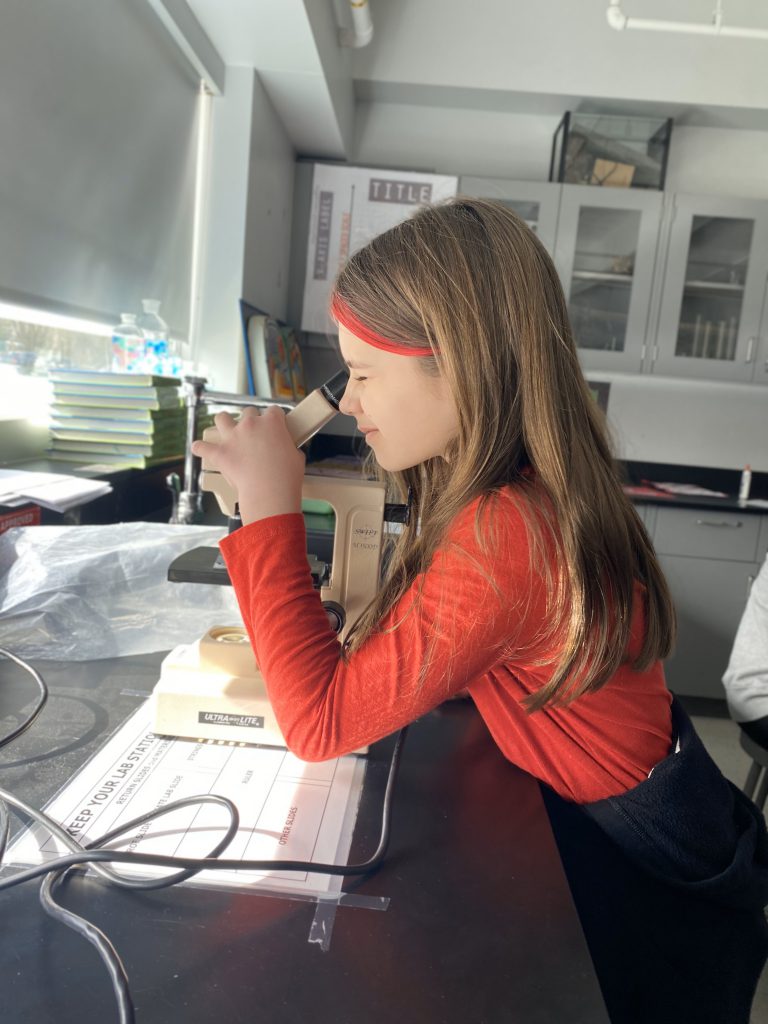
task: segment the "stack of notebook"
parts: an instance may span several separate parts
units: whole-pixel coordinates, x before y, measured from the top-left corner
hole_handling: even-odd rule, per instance
[[[52,459],[128,468],[144,468],[183,456],[185,445],[185,410],[177,379],[163,376],[74,370],[50,371],[52,394],[50,409],[50,441],[49,454]]]

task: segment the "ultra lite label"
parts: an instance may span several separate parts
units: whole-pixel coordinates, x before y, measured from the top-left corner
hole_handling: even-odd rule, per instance
[[[201,724],[219,726],[233,726],[260,729],[264,729],[264,716],[259,716],[217,713],[213,712],[200,711],[198,714],[198,723]]]

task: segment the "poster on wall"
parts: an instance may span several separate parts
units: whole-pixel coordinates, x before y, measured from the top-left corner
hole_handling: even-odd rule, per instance
[[[348,257],[372,238],[408,217],[418,206],[446,199],[457,193],[458,177],[424,173],[317,164],[314,169],[306,270],[301,328],[305,331],[335,334],[336,328],[328,313],[331,287],[336,274]]]

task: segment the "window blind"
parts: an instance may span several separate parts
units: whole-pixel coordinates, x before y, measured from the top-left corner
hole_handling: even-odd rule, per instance
[[[116,321],[120,312],[140,312],[142,298],[161,299],[161,314],[176,335],[187,336],[189,317],[199,80],[183,59],[153,11],[143,0],[3,0],[0,22],[0,300],[98,320]]]

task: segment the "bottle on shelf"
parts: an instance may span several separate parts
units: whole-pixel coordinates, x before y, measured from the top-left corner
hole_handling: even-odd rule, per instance
[[[751,466],[748,463],[744,468],[741,474],[739,492],[738,497],[739,501],[745,502],[749,500],[752,476]]]
[[[182,362],[176,350],[175,343],[171,341],[167,324],[159,315],[160,301],[152,299],[142,299],[143,311],[136,321],[143,334],[144,342],[143,372],[180,377],[182,370]]]
[[[112,331],[112,341],[111,368],[113,372],[140,372],[144,359],[145,335],[137,323],[137,317],[133,314],[123,313],[119,324],[115,325]]]

